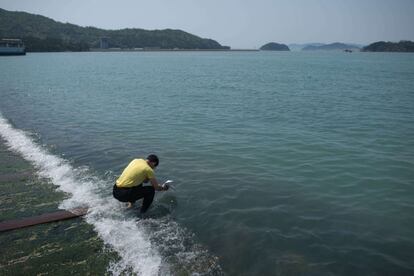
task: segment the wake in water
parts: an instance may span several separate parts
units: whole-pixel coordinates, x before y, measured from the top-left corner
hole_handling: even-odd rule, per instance
[[[120,260],[110,264],[107,271],[115,275],[127,274],[148,275],[169,275],[173,274],[194,275],[219,275],[223,273],[218,263],[218,259],[212,255],[193,239],[192,235],[167,215],[163,215],[157,218],[138,219],[135,215],[120,211],[125,207],[107,194],[103,195],[102,191],[110,191],[113,184],[108,180],[104,180],[94,176],[85,168],[75,168],[67,161],[48,152],[40,146],[25,132],[15,128],[0,114],[0,136],[6,141],[6,145],[13,151],[18,153],[33,164],[40,177],[48,179],[61,191],[65,192],[69,196],[58,206],[63,209],[69,209],[81,206],[89,206],[89,211],[86,217],[86,221],[93,226],[98,235],[110,249],[115,251],[120,256]]]

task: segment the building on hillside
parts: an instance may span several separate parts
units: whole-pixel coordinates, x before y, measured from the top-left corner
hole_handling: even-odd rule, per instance
[[[102,37],[100,40],[100,48],[103,49],[108,49],[109,47],[109,38],[107,37]]]

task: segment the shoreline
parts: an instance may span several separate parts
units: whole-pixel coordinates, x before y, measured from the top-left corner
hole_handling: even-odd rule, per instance
[[[28,275],[37,275],[45,272],[58,275],[64,274],[69,270],[77,274],[84,275],[90,273],[100,275],[107,273],[107,268],[111,260],[117,259],[114,255],[106,251],[103,243],[98,237],[92,226],[80,219],[74,219],[45,224],[37,225],[5,232],[0,235],[0,241],[2,248],[0,255],[0,267],[3,273],[9,275],[23,274]],[[32,164],[19,155],[9,149],[4,140],[0,136],[0,221],[30,217],[58,210],[58,205],[64,197],[63,193],[56,190],[54,185],[38,177]]]
[[[78,53],[99,52],[259,52],[262,50],[254,49],[233,49],[227,50],[229,49],[92,49],[88,51],[26,51],[26,53]]]
[[[256,49],[140,49],[142,48],[134,49],[121,49],[115,48],[103,49],[97,48],[93,48],[88,51],[89,52],[258,52],[262,50]]]
[[[231,49],[233,50],[209,49],[204,50],[198,49],[181,49],[177,50],[171,49],[144,50],[130,49],[94,49],[89,51],[27,51],[26,54],[33,54],[40,53],[38,54],[53,53],[118,53],[133,53],[131,52],[140,53],[147,53],[151,52],[155,53],[170,52],[168,53],[177,52],[212,52],[247,52],[245,53],[254,52],[259,52],[282,53],[345,53],[350,54],[346,52],[341,50],[325,50],[303,51],[296,50],[286,51],[275,51],[252,49]],[[352,54],[363,53],[377,53],[382,54],[386,53],[395,54],[414,54],[414,52],[394,52],[386,51],[382,52],[376,51],[353,51]],[[20,56],[24,57],[26,55],[13,55],[1,56],[0,57]]]

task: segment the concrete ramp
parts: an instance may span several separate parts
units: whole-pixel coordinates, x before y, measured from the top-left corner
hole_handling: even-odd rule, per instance
[[[0,222],[0,232],[3,232],[22,228],[40,224],[47,223],[75,218],[86,214],[89,208],[76,208],[69,210],[61,210],[56,212],[48,213],[37,216],[32,217],[13,220],[4,221]]]

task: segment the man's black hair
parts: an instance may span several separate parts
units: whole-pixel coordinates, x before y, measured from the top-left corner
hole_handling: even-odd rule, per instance
[[[147,160],[150,162],[154,163],[155,167],[157,167],[159,163],[159,161],[158,157],[154,154],[150,154],[149,156],[148,154]]]

